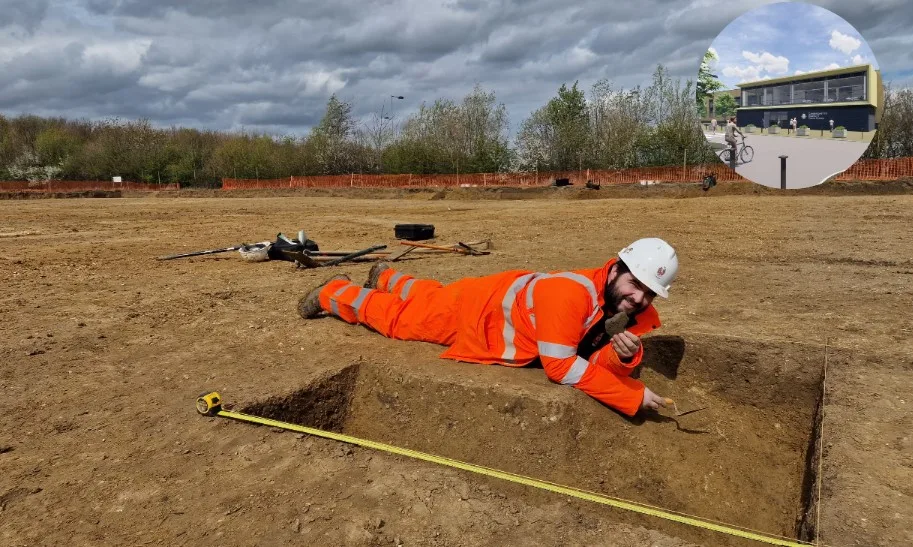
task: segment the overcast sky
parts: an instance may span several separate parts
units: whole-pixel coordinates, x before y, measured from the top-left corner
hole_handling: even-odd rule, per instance
[[[507,106],[513,131],[533,109],[543,106],[562,83],[578,80],[585,89],[604,77],[625,88],[647,84],[658,62],[682,79],[695,78],[702,56],[720,32],[738,17],[770,2],[747,2],[639,0],[635,2],[532,0],[379,0],[373,1],[195,0],[0,0],[0,113],[11,117],[25,113],[72,118],[148,118],[157,126],[177,125],[225,130],[244,128],[276,134],[304,134],[319,120],[332,93],[353,104],[356,115],[366,118],[391,104],[390,94],[406,97],[392,102],[398,119],[437,98],[461,99],[478,82]],[[913,0],[832,0],[814,2],[838,15],[852,26],[834,27],[847,37],[853,27],[867,44],[847,52],[846,59],[857,54],[877,60],[886,81],[913,82]],[[784,24],[793,30],[782,39],[818,39],[833,29],[814,20],[751,19],[738,25],[745,34],[744,46],[734,45],[732,65],[751,71],[742,50],[758,55],[756,64],[777,70],[776,57],[789,58],[788,73],[827,66],[828,60],[800,56],[801,48],[752,41]],[[715,46],[722,54],[729,47]]]

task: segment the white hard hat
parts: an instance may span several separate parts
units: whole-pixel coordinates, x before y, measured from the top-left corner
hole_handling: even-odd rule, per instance
[[[268,253],[273,243],[267,241],[248,245],[242,245],[238,250],[243,260],[250,262],[261,262],[269,260]]]
[[[634,242],[620,251],[618,255],[631,272],[633,276],[661,297],[668,298],[668,291],[678,272],[678,260],[675,250],[664,240],[657,238],[643,238]]]

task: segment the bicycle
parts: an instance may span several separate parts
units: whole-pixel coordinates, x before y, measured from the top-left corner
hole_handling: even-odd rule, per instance
[[[738,149],[737,153],[737,157],[743,164],[750,162],[753,158],[754,151],[752,147],[745,144],[745,140],[743,136],[741,140],[741,145]],[[732,148],[728,145],[718,153],[718,157],[724,164],[729,165],[729,153],[731,152]]]

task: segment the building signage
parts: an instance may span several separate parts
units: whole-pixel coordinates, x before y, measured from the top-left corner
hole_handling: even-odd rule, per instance
[[[803,120],[807,119],[812,120],[824,120],[828,119],[828,113],[825,111],[821,111],[817,112],[808,112],[806,116],[805,112],[801,115]]]

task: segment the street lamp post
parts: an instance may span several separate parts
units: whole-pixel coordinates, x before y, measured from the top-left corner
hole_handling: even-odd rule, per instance
[[[392,119],[393,99],[402,100],[406,97],[395,95],[390,95],[390,107],[391,115],[389,118],[384,116],[384,109],[386,105],[386,100],[382,103],[381,119]]]
[[[399,95],[389,95],[390,99],[390,111],[388,116],[385,112],[386,98],[382,103],[382,107],[378,126],[377,139],[377,151],[378,155],[386,142],[386,138],[387,122],[393,120],[392,110],[393,108],[393,99],[402,100],[406,97]],[[380,169],[380,157],[378,156],[378,169]]]

